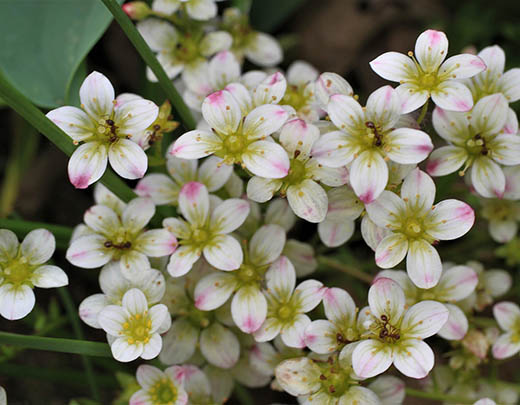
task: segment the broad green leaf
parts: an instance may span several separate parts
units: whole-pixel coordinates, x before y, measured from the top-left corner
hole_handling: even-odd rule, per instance
[[[63,105],[66,101],[70,103],[77,103],[79,86],[85,77],[86,69],[81,70],[76,74],[82,61],[107,28],[113,17],[99,0],[0,0],[0,37],[2,41],[0,48],[0,68],[12,83],[34,103],[41,107],[52,108]],[[124,0],[118,0],[120,4]]]

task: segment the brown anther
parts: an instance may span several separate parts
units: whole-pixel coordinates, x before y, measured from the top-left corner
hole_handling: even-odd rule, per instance
[[[321,381],[322,379],[322,381],[327,379],[328,378],[324,375],[322,373],[319,377]]]
[[[113,246],[112,242],[111,241],[107,241],[105,242],[104,243],[104,247],[109,248]]]

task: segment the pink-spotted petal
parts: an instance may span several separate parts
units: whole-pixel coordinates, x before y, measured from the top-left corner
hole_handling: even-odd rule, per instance
[[[368,378],[373,377],[382,373],[388,369],[392,363],[393,359],[392,348],[377,340],[372,340],[368,339],[360,342],[355,348],[352,355],[352,363],[354,371],[360,378]]]
[[[401,233],[394,233],[385,237],[377,246],[375,253],[375,260],[378,267],[383,268],[390,268],[395,266],[401,262],[407,254],[409,245],[407,237]]]
[[[347,219],[343,220],[336,220],[326,217],[323,221],[318,224],[318,233],[321,241],[328,247],[337,247],[342,245],[350,239],[354,232],[355,228],[355,224],[354,220]]]
[[[440,301],[459,301],[469,296],[475,289],[478,283],[478,275],[470,266],[459,265],[450,268],[445,271],[438,284],[435,288],[435,297]]]
[[[514,332],[510,332],[500,336],[493,345],[492,349],[493,357],[497,359],[503,359],[511,357],[517,354],[520,350],[520,342],[516,340],[513,336]]]
[[[445,307],[449,310],[449,315],[448,319],[444,325],[437,333],[441,338],[448,340],[462,340],[466,334],[469,327],[469,323],[467,318],[463,311],[457,306],[452,304],[445,304]]]
[[[502,198],[505,191],[505,176],[500,166],[492,160],[484,155],[475,159],[471,168],[471,182],[476,191],[482,196],[488,198]]]
[[[432,99],[437,106],[443,109],[451,111],[464,112],[471,110],[473,106],[473,98],[471,93],[467,86],[454,80],[449,80],[439,84],[431,93]]]
[[[76,188],[81,189],[87,188],[91,184],[97,181],[102,176],[106,169],[108,160],[108,149],[106,145],[98,142],[87,142],[76,149],[73,153],[68,164],[68,173],[70,181]]]
[[[401,348],[394,353],[394,365],[400,372],[409,377],[418,379],[426,377],[434,365],[434,354],[430,347],[427,344],[420,340],[410,339],[402,343],[404,347]]]
[[[279,145],[273,142],[260,140],[250,144],[242,156],[243,162],[248,170],[250,170],[255,175],[266,178],[272,178],[276,179],[285,177],[289,173],[290,163],[286,151]]]
[[[471,77],[485,70],[486,68],[486,64],[479,56],[468,54],[459,54],[449,58],[439,67],[439,75],[447,74],[450,78],[463,79]]]
[[[326,290],[323,296],[323,302],[325,314],[328,319],[335,323],[343,325],[350,325],[354,323],[356,315],[356,306],[351,296],[345,290],[334,287]]]
[[[389,150],[386,152],[388,157],[394,162],[402,164],[414,164],[425,160],[433,149],[433,144],[430,138],[425,132],[410,128],[398,128],[387,134],[387,143]]]
[[[203,226],[206,224],[209,218],[209,196],[207,188],[202,183],[194,182],[189,182],[183,186],[179,195],[179,208],[182,214],[192,225]]]
[[[84,111],[78,108],[69,106],[65,106],[49,111],[46,115],[49,119],[75,141],[79,142],[88,139],[95,133],[97,129],[95,124]]]
[[[442,271],[442,266],[439,254],[434,247],[424,240],[422,239],[417,239],[410,242],[406,265],[408,275],[414,284],[420,288],[428,289],[434,287],[439,281]]]
[[[93,235],[84,236],[74,240],[68,249],[66,255],[67,260],[75,266],[85,268],[95,268],[100,267],[109,262],[112,257],[112,252],[111,252],[103,246],[107,239],[100,235],[95,234]]]
[[[204,101],[202,107],[202,113],[204,118],[211,128],[224,134],[230,134],[236,131],[242,117],[241,110],[237,102],[230,92],[223,90],[210,94]]]
[[[415,55],[422,69],[426,72],[435,72],[439,67],[446,57],[448,49],[448,40],[445,34],[440,31],[429,29],[420,34],[415,45]]]
[[[361,201],[366,204],[370,204],[379,197],[385,188],[388,182],[388,168],[386,162],[378,151],[373,151],[367,150],[359,155],[353,162],[350,171],[350,183],[354,191]]]
[[[366,120],[380,125],[382,131],[386,131],[394,126],[398,120],[401,114],[401,101],[397,92],[390,86],[387,85],[382,87],[381,87],[370,94],[367,101],[365,114]]]
[[[353,96],[353,90],[349,83],[345,79],[339,75],[335,73],[330,72],[326,72],[321,74],[316,82],[315,86],[316,96],[319,102],[324,109],[327,105],[331,96],[335,94],[342,94],[348,96]]]
[[[382,315],[386,315],[389,320],[397,323],[401,318],[405,309],[405,297],[402,288],[394,281],[388,278],[383,277],[376,280],[370,288],[368,295],[368,300],[372,314],[379,319]]]
[[[259,289],[253,286],[246,286],[239,289],[233,297],[231,305],[231,312],[233,320],[238,328],[245,333],[253,333],[260,328],[266,318],[267,312],[267,302],[264,296]]]
[[[384,228],[397,228],[400,223],[398,219],[401,214],[406,211],[406,207],[404,201],[396,194],[390,191],[384,190],[377,200],[365,206],[369,217],[378,226]]]
[[[236,283],[233,276],[231,274],[220,272],[214,273],[204,277],[196,284],[194,295],[195,305],[198,309],[207,311],[216,309],[225,303],[231,295],[236,287]]]
[[[467,204],[461,201],[452,199],[447,199],[435,205],[427,218],[427,232],[436,239],[443,240],[450,240],[459,238],[468,232],[474,224],[475,218],[474,210]]]
[[[287,82],[284,76],[281,72],[275,72],[264,79],[253,91],[253,101],[255,105],[260,106],[264,104],[274,104],[280,102],[284,95],[287,87]]]
[[[465,149],[457,146],[443,146],[433,151],[430,156],[426,165],[426,170],[430,176],[444,176],[453,173],[460,169],[467,159],[468,155]]]
[[[289,347],[298,348],[302,349],[306,347],[305,338],[305,329],[309,326],[311,322],[310,318],[306,315],[302,314],[298,314],[292,321],[290,325],[283,327],[280,333],[282,341],[285,345]]]
[[[222,142],[218,136],[210,132],[199,130],[193,130],[184,134],[175,141],[169,148],[168,155],[184,159],[199,159],[208,156],[220,148]]]
[[[406,114],[415,111],[424,105],[429,98],[431,94],[426,90],[419,87],[413,83],[403,83],[396,88],[396,92],[397,92],[401,100],[401,113]]]
[[[348,135],[341,131],[333,131],[323,135],[313,144],[311,152],[312,157],[316,159],[321,164],[328,167],[335,168],[344,166],[352,161],[355,155],[358,150],[358,146],[354,145]]]
[[[201,252],[200,250],[185,246],[180,246],[171,256],[167,267],[168,273],[173,277],[179,277],[184,275],[190,271],[194,263],[200,258]]]
[[[142,178],[147,170],[148,164],[148,160],[147,156],[141,147],[135,142],[125,139],[121,139],[116,143],[111,145],[108,149],[108,158],[112,167],[117,174],[124,178],[133,179]]]
[[[312,223],[318,223],[324,220],[327,212],[328,202],[327,195],[324,189],[316,182],[310,179],[306,179],[298,185],[291,185],[287,190],[287,200],[293,211],[296,215]]]

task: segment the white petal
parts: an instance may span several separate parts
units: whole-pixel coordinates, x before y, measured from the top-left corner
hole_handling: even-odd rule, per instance
[[[286,235],[284,229],[278,225],[270,224],[269,225],[265,225],[259,228],[252,237],[249,246],[249,258],[252,264],[259,266],[262,266],[274,262],[280,255],[286,242]]]
[[[332,220],[342,220],[349,219],[353,220],[359,217],[363,211],[364,207],[354,193],[349,187],[345,186],[346,187],[337,187],[328,191],[328,202],[329,202],[327,214],[327,219]]]
[[[281,72],[275,72],[264,79],[253,91],[253,103],[258,106],[261,106],[263,104],[272,104],[277,103],[281,101],[285,93],[287,86],[287,82],[284,76]]]
[[[496,359],[503,359],[511,357],[518,353],[520,350],[520,342],[513,340],[513,332],[509,332],[500,336],[494,343],[492,349],[493,357]]]
[[[177,203],[178,195],[180,188],[173,182],[171,178],[164,174],[160,173],[154,173],[146,176],[138,182],[135,191],[140,197],[150,197],[156,205],[172,205]]]
[[[350,169],[350,183],[355,193],[364,204],[369,204],[378,198],[386,187],[388,180],[388,168],[385,161],[379,152],[375,151],[365,151],[354,160]]]
[[[287,197],[289,204],[296,215],[310,222],[317,223],[323,221],[327,212],[328,202],[327,195],[324,189],[319,184],[314,181],[306,178],[304,181],[297,185],[290,186],[287,190]]]
[[[209,192],[214,192],[220,189],[227,182],[230,177],[233,170],[233,166],[231,165],[224,164],[222,160],[214,156],[211,156],[203,162],[200,166],[198,174],[198,180],[204,184],[205,184]]]
[[[384,190],[377,200],[365,206],[365,207],[370,218],[377,226],[385,228],[386,227],[398,227],[400,224],[399,217],[406,209],[404,201],[400,198],[395,193]]]
[[[87,139],[95,133],[97,129],[95,124],[84,111],[75,107],[65,106],[49,111],[46,115],[49,119],[74,140],[79,142]]]
[[[274,200],[269,204],[265,213],[265,223],[270,224],[275,224],[281,226],[284,230],[288,231],[295,225],[296,221],[296,217],[293,213],[286,199],[279,198]]]
[[[496,75],[500,75],[504,72],[505,60],[505,53],[501,47],[497,45],[486,47],[479,52],[478,55],[485,63],[487,67],[486,72],[494,76]]]
[[[25,284],[15,288],[12,284],[5,284],[0,287],[0,315],[9,320],[17,320],[23,318],[31,312],[35,304],[35,296],[33,291],[29,286]]]
[[[228,271],[238,269],[242,263],[243,259],[243,252],[239,242],[232,236],[228,235],[223,235],[221,234],[211,240],[210,244],[206,245],[203,250],[204,256],[208,262],[211,265],[218,269]]]
[[[212,18],[216,16],[218,10],[214,0],[199,0],[193,1],[194,0],[187,2],[186,6],[188,14],[190,17],[196,20],[207,20]]]
[[[204,226],[208,220],[209,216],[209,196],[207,188],[203,184],[195,182],[189,182],[183,186],[179,195],[179,207],[182,214],[192,225]]]
[[[168,154],[169,156],[173,156],[184,159],[198,159],[209,155],[221,147],[221,139],[216,135],[206,131],[196,130],[185,133],[180,137],[169,147]]]
[[[279,145],[273,142],[265,141],[256,141],[248,145],[248,146],[242,157],[245,167],[254,174],[261,177],[270,178],[283,178],[288,174],[290,165],[286,151]]]
[[[426,221],[425,225],[428,233],[435,238],[441,240],[450,240],[458,238],[462,236],[468,232],[474,224],[475,216],[474,210],[467,204],[461,201],[451,199],[442,201],[434,206]]]
[[[464,163],[468,157],[466,150],[463,148],[455,146],[444,146],[433,151],[430,156],[426,166],[426,170],[430,176],[443,176],[457,171]]]
[[[248,198],[256,202],[266,202],[270,200],[273,196],[276,191],[280,188],[282,184],[279,179],[269,179],[257,176],[253,176],[247,183],[247,192]]]
[[[320,373],[320,369],[316,366],[312,360],[306,357],[299,357],[281,362],[276,368],[276,379],[277,381],[285,391],[294,396],[310,395],[318,391],[321,386],[319,378]]]
[[[150,257],[160,257],[169,255],[173,253],[178,245],[177,240],[174,235],[169,232],[165,229],[153,229],[145,232],[138,237],[136,241],[137,247],[141,252]]]
[[[482,196],[488,198],[501,198],[505,191],[505,177],[503,172],[499,165],[487,157],[482,156],[475,160],[471,169],[471,182],[477,192]]]
[[[68,278],[66,274],[63,270],[56,266],[51,265],[39,266],[33,273],[32,281],[35,286],[41,288],[51,288],[60,287],[68,285]]]
[[[409,377],[418,379],[426,377],[434,365],[434,354],[430,347],[427,344],[420,340],[411,340],[406,340],[406,347],[395,352],[394,365],[400,372]]]
[[[462,340],[466,334],[468,330],[469,326],[468,320],[466,316],[462,310],[458,306],[451,304],[445,304],[445,305],[449,312],[449,316],[448,319],[444,325],[438,332],[437,334],[441,337],[447,340]]]
[[[432,91],[431,96],[435,104],[441,108],[446,110],[464,112],[471,110],[473,106],[473,99],[470,91],[467,86],[454,80],[449,80],[441,83]]]
[[[277,131],[281,128],[288,118],[288,114],[283,107],[276,105],[261,105],[250,112],[246,117],[243,126],[243,132],[248,139],[260,139]]]
[[[433,149],[433,145],[431,139],[425,132],[410,128],[398,128],[386,135],[387,139],[387,144],[390,149],[386,152],[388,157],[394,162],[402,164],[409,164],[418,163],[426,159],[429,154]]]
[[[42,264],[48,261],[53,255],[56,245],[54,235],[46,229],[36,229],[27,234],[21,244],[20,248],[23,256],[29,264],[34,265]]]
[[[233,320],[239,329],[246,333],[252,333],[259,329],[265,320],[267,313],[267,303],[263,294],[255,286],[247,286],[239,289],[232,299],[231,309]]]
[[[249,214],[250,210],[250,206],[248,202],[242,199],[235,198],[237,199],[230,199],[226,200],[215,208],[211,215],[210,224],[211,222],[211,228],[213,232],[222,233],[226,234],[232,232],[242,225]]]
[[[511,166],[520,164],[520,136],[516,134],[500,134],[492,141],[493,158],[496,162],[505,165]]]
[[[358,150],[357,146],[352,144],[349,136],[341,131],[334,131],[322,135],[313,145],[311,153],[313,157],[321,164],[325,166],[335,168],[343,166],[351,162],[355,154]]]
[[[199,49],[201,54],[206,58],[216,53],[222,51],[227,50],[232,46],[233,39],[230,33],[226,31],[213,31],[205,34],[202,40],[199,44]]]
[[[356,133],[360,124],[364,125],[365,114],[362,109],[361,105],[352,97],[339,94],[331,95],[327,108],[331,121],[340,129],[347,133]]]
[[[122,301],[122,306],[127,310],[128,310],[131,315],[141,314],[148,309],[148,304],[145,296],[143,292],[136,288],[132,288],[124,294]]]
[[[66,257],[69,262],[78,267],[87,268],[95,268],[100,267],[110,261],[112,257],[112,252],[111,252],[103,246],[107,239],[97,234],[96,235],[84,236],[73,241],[67,252]]]
[[[381,400],[381,405],[391,405],[402,404],[404,400],[405,396],[405,383],[401,380],[394,376],[389,375],[379,377],[369,384],[368,388],[377,394],[377,395]]]
[[[295,267],[297,277],[304,277],[312,273],[317,269],[318,265],[315,255],[314,248],[310,244],[301,242],[290,238],[285,245],[282,253],[288,257]]]
[[[111,345],[111,349],[113,357],[117,360],[121,362],[129,362],[135,360],[143,354],[143,344],[129,344],[125,338],[117,338]]]
[[[84,215],[84,221],[87,226],[97,233],[102,234],[108,234],[112,233],[114,229],[118,229],[121,225],[120,219],[116,213],[110,208],[104,205],[94,205],[87,210]]]
[[[0,262],[8,262],[16,257],[18,253],[19,243],[15,233],[7,229],[0,229]]]
[[[501,91],[506,97],[509,102],[514,102],[520,99],[520,69],[516,68],[509,70],[502,75],[499,80],[499,84]]]
[[[216,54],[209,63],[209,80],[215,88],[221,88],[231,82],[238,80],[240,76],[240,65],[232,52],[228,51],[223,51]]]
[[[266,285],[268,293],[277,298],[277,300],[283,302],[290,298],[296,285],[296,275],[294,267],[290,261],[284,256],[282,256],[271,265],[265,275]]]
[[[401,101],[397,92],[390,86],[387,85],[382,87],[381,87],[370,94],[367,101],[365,114],[367,121],[371,121],[380,125],[383,131],[390,129],[398,120],[401,113]]]
[[[290,326],[284,327],[280,333],[282,340],[287,347],[300,348],[305,348],[305,329],[311,322],[310,318],[306,315],[298,314],[292,322]]]
[[[195,288],[194,295],[195,305],[198,309],[206,311],[216,309],[225,303],[234,291],[236,284],[232,275],[227,273],[219,272],[214,273],[204,277],[198,282]]]
[[[411,73],[418,71],[411,58],[403,54],[396,52],[386,52],[370,62],[370,66],[375,73],[387,80],[397,82],[408,79]]]
[[[90,74],[89,74],[80,87],[80,98],[82,107],[92,118],[97,119],[110,116],[113,110],[113,102],[115,98],[114,89],[109,80],[101,73],[94,71]]]
[[[452,267],[445,271],[434,291],[436,299],[443,301],[458,301],[467,298],[475,289],[478,283],[478,275],[471,267],[459,265]]]
[[[280,332],[282,325],[278,319],[273,317],[273,318],[268,317],[257,331],[254,332],[254,337],[257,342],[267,342],[273,340]]]
[[[137,368],[136,375],[136,379],[140,386],[144,388],[148,388],[152,386],[157,382],[164,378],[164,373],[159,369],[153,366],[142,364]]]
[[[234,366],[239,359],[240,349],[240,344],[235,334],[218,323],[215,323],[202,331],[200,338],[200,349],[203,356],[207,359],[209,363],[221,368],[228,369]]]
[[[121,307],[116,305],[108,305],[99,313],[97,321],[103,330],[109,334],[113,336],[118,336],[123,328],[123,325],[127,320],[128,313]]]
[[[356,315],[356,306],[351,296],[343,289],[332,287],[334,288],[328,288],[324,294],[323,299],[324,310],[327,318],[335,323],[343,325],[350,325],[354,323]]]
[[[210,94],[204,101],[202,107],[202,113],[204,118],[211,128],[225,134],[230,134],[236,131],[242,118],[242,114],[239,106],[235,99],[230,92],[223,90]]]
[[[283,55],[282,50],[276,39],[269,35],[264,33],[256,33],[248,46],[245,50],[246,57],[254,63],[263,67],[276,66],[282,59]]]
[[[520,318],[520,308],[516,303],[504,301],[499,303],[495,304],[493,308],[493,313],[499,325],[502,329],[506,331],[514,329],[516,322],[518,322]]]
[[[121,105],[116,106],[114,120],[117,126],[119,134],[123,134],[132,135],[145,130],[155,121],[159,113],[159,107],[151,101],[143,99],[132,100]]]
[[[378,267],[385,268],[390,268],[395,266],[401,262],[407,254],[409,245],[407,237],[401,233],[394,233],[385,237],[377,246],[375,254],[375,260]]]
[[[320,130],[314,125],[306,123],[304,120],[296,118],[289,121],[282,128],[279,139],[282,146],[283,146],[290,156],[295,156],[295,152],[297,151],[299,159],[305,159],[310,155],[313,144],[320,138]]]
[[[449,58],[439,67],[439,74],[443,75],[447,73],[451,78],[462,79],[468,78],[474,76],[479,73],[484,71],[487,67],[485,62],[478,56],[469,54],[459,54]]]
[[[403,314],[405,309],[405,298],[403,290],[395,281],[384,277],[376,280],[369,289],[368,300],[372,314],[379,319],[382,315],[386,315],[388,319],[394,322],[398,322]]]
[[[148,160],[147,156],[141,147],[135,142],[125,139],[119,139],[118,141],[110,146],[108,150],[108,157],[111,165],[115,172],[124,178],[131,179],[135,179],[143,177],[148,167]]]
[[[370,378],[382,373],[388,369],[392,363],[392,351],[389,346],[377,340],[363,340],[356,346],[352,355],[352,363],[355,373],[362,378]]]
[[[185,318],[179,318],[173,322],[169,330],[163,338],[163,347],[159,357],[162,362],[169,365],[172,364],[181,364],[187,361],[194,353],[196,349],[199,336],[199,329],[194,326]]]
[[[427,242],[421,239],[410,241],[406,265],[408,275],[414,284],[420,288],[428,289],[438,284],[442,271],[442,264],[438,253],[434,247]]]
[[[330,72],[326,72],[321,74],[316,82],[315,91],[316,89],[316,96],[322,106],[326,107],[329,101],[330,97],[335,94],[341,94],[349,96],[353,96],[353,90],[349,83],[345,79],[339,75],[335,73]]]
[[[498,93],[481,98],[475,105],[472,111],[470,122],[476,132],[488,134],[497,134],[505,125],[509,109],[506,98],[502,94]]]
[[[136,26],[138,30],[150,48],[154,51],[159,52],[163,50],[168,50],[173,48],[177,42],[177,33],[173,25],[166,21],[151,18],[139,22]],[[174,2],[168,1],[169,8],[165,4],[161,7],[158,3],[166,3],[166,1],[159,1],[153,1],[153,9],[156,11],[163,12],[167,14],[172,14],[177,9],[171,7]]]
[[[108,151],[106,146],[98,142],[87,142],[76,149],[72,154],[68,164],[68,173],[70,181],[76,188],[83,189],[100,179],[106,169],[108,158]]]
[[[448,40],[446,36],[443,32],[429,29],[420,34],[420,35],[417,39],[415,46],[415,55],[422,69],[426,72],[435,72],[447,55],[448,47]]]
[[[104,294],[95,294],[86,298],[80,303],[78,311],[79,312],[79,316],[83,322],[90,326],[94,328],[101,328],[101,327],[98,321],[98,315],[101,311],[103,309],[110,304],[106,295]]]
[[[416,110],[423,106],[430,97],[430,93],[426,90],[419,88],[416,84],[410,83],[403,83],[396,88],[396,92],[397,92],[401,100],[401,114],[407,114]]]
[[[202,251],[185,246],[180,246],[171,256],[168,265],[167,269],[169,273],[172,277],[179,277],[184,275],[190,271],[193,265],[199,258]]]
[[[133,231],[142,230],[146,226],[153,216],[155,212],[155,207],[152,200],[148,198],[135,198],[128,203],[123,212],[122,217],[122,224],[128,229]]]
[[[336,351],[340,346],[338,345],[337,338],[338,328],[331,322],[327,320],[320,320],[322,319],[311,322],[305,329],[305,345],[312,351],[319,354],[327,354]]]
[[[354,232],[355,228],[355,221],[347,219],[342,221],[327,218],[323,221],[318,224],[318,232],[320,239],[326,246],[331,247],[337,247],[342,245],[350,239]]]
[[[442,304],[435,301],[425,300],[414,305],[406,311],[401,326],[401,332],[403,336],[416,338],[419,339],[424,339],[437,333],[445,324],[449,316],[449,310]]]
[[[489,223],[489,228],[490,235],[492,239],[499,243],[506,243],[513,239],[516,235],[518,230],[518,226],[517,222],[512,220],[498,221],[491,220]]]
[[[361,224],[361,231],[362,237],[366,244],[375,252],[380,242],[387,236],[392,232],[384,227],[379,227],[370,219],[369,215],[364,215]]]

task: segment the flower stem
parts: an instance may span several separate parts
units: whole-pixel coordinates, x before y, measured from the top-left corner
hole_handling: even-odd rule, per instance
[[[56,338],[36,336],[31,336],[4,332],[0,332],[0,344],[6,344],[29,349],[43,350],[66,353],[79,354],[90,356],[112,357],[111,351],[109,345],[105,343],[89,341],[85,341],[72,339]]]
[[[318,262],[326,266],[343,272],[362,281],[366,283],[371,284],[374,278],[368,274],[353,267],[347,266],[340,262],[328,257],[322,256],[318,256]]]
[[[431,392],[427,392],[411,388],[406,388],[406,394],[413,397],[422,398],[440,401],[445,402],[450,402],[460,404],[473,404],[474,400],[467,398],[439,393]]]
[[[10,83],[4,74],[0,70],[0,97],[21,116],[35,128],[45,136],[61,150],[69,156],[73,153],[76,147],[72,142],[71,138],[68,136],[49,119],[21,93]],[[123,200],[127,202],[136,197],[136,194],[111,170],[107,169],[100,181],[115,194]]]
[[[81,340],[85,339],[84,335],[77,313],[77,311],[70,293],[66,286],[58,289],[58,292],[66,310],[69,319],[77,339]],[[95,379],[93,366],[90,358],[82,354],[82,362],[86,375],[86,379],[89,385],[93,397],[96,401],[101,402],[101,398],[99,388]]]
[[[54,235],[57,243],[57,247],[64,249],[67,249],[70,239],[72,235],[73,229],[68,227],[38,222],[33,222],[14,219],[4,219],[0,218],[0,228],[11,230],[21,239],[32,230],[41,228],[46,229]]]
[[[422,108],[419,116],[417,120],[417,124],[420,126],[425,117],[428,110],[429,104],[429,100],[428,98],[425,104],[424,104]]]
[[[101,0],[107,8],[112,14],[119,25],[138,52],[146,64],[154,73],[180,119],[183,125],[188,130],[195,129],[196,123],[189,109],[184,102],[182,98],[173,85],[172,81],[168,77],[166,73],[151,50],[135,27],[131,20],[124,12],[119,4],[114,0]]]

